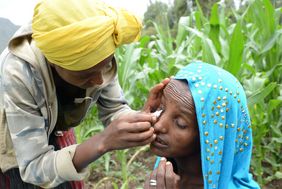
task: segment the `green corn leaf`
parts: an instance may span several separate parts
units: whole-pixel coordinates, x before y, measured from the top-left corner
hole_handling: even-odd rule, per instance
[[[281,67],[282,67],[282,64],[277,64],[270,70],[266,72],[268,73],[266,73],[269,78],[273,73],[274,71]]]
[[[208,62],[208,63],[216,65],[216,62],[213,51],[217,51],[216,50],[211,48],[214,48],[210,46],[206,40],[203,40],[202,44],[203,46],[203,52],[202,59],[204,62]]]
[[[196,18],[196,23],[197,29],[200,29],[198,30],[202,29],[203,24],[204,26],[205,20],[206,20],[204,15],[203,12],[203,11],[199,2],[197,1],[199,0],[196,0],[196,6],[197,4],[198,11],[196,11],[196,15],[195,15],[197,19]]]
[[[273,47],[277,42],[279,38],[282,34],[282,29],[278,30],[276,30],[274,34],[270,39],[270,40],[267,41],[265,45],[263,45],[263,49],[261,50],[260,54],[266,53],[268,51],[272,48],[273,48]]]
[[[282,100],[274,99],[273,99],[269,101],[268,114],[271,114],[273,110],[277,109],[276,108],[281,106],[282,102]]]
[[[186,29],[197,36],[202,40],[201,44],[203,49],[202,60],[210,63],[213,64],[217,65],[218,64],[220,60],[220,56],[218,54],[214,45],[211,40],[210,40],[208,36],[207,36],[202,32],[198,30],[189,27],[185,27]]]
[[[282,172],[278,171],[273,175],[278,179],[282,179]]]
[[[267,24],[267,28],[271,34],[275,31],[275,10],[270,0],[264,0],[265,13],[265,18],[267,22],[268,23],[264,23]]]
[[[275,142],[282,144],[282,137],[278,138],[272,138],[272,141]]]
[[[119,189],[119,187],[117,183],[112,183],[112,185],[114,188],[115,189]]]
[[[187,29],[186,31],[185,26],[189,26],[190,18],[191,17],[186,16],[188,17],[182,17],[179,19],[178,28],[177,36],[176,37],[176,42],[178,48],[183,42],[187,36],[188,34]]]
[[[218,4],[214,4],[211,11],[210,25],[210,29],[209,36],[212,41],[213,41],[215,48],[216,46],[217,52],[221,52],[221,47],[219,39],[220,27],[220,21],[218,11]]]
[[[263,101],[264,98],[270,94],[277,85],[275,82],[271,82],[273,83],[270,83],[267,87],[260,89],[256,91],[250,96],[249,95],[248,101],[248,105],[251,107],[255,104]]]
[[[282,138],[282,135],[281,128],[280,128],[282,124],[281,123],[281,122],[276,125],[278,126],[274,126],[272,125],[270,126],[274,134],[278,135],[276,136],[281,136]]]
[[[142,36],[142,38],[140,40],[140,46],[141,48],[145,48],[147,46],[151,39],[149,36]]]
[[[240,70],[243,58],[244,44],[244,37],[242,31],[242,25],[240,20],[239,20],[236,25],[233,31],[231,38],[229,56],[229,60],[225,67],[225,69],[232,73],[233,75],[237,76],[237,75]]]

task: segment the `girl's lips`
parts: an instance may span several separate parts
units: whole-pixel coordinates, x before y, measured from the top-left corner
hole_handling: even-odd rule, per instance
[[[157,136],[155,140],[155,142],[154,140],[152,144],[156,147],[159,148],[164,148],[168,147],[168,145],[161,137]]]

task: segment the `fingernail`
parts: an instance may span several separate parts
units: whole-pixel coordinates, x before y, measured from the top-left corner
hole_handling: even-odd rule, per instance
[[[161,157],[161,161],[165,161],[167,159],[165,157]]]
[[[153,115],[152,120],[154,122],[156,122],[157,118],[157,116]]]
[[[171,162],[167,161],[166,164],[167,165],[171,165]]]

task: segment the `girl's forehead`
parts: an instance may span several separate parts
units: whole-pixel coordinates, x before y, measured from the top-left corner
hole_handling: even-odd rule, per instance
[[[172,79],[167,85],[164,90],[166,93],[170,93],[175,92],[182,93],[186,92],[187,94],[188,90],[188,87],[187,82],[180,80],[178,80]]]
[[[181,106],[181,111],[188,112],[186,111],[191,112],[191,110],[194,110],[194,104],[191,92],[190,91],[188,85],[186,81],[177,80],[173,79],[167,85],[164,90],[164,96],[163,96],[165,101],[169,101],[178,105]]]
[[[166,100],[171,99],[175,101],[182,101],[186,98],[190,98],[191,94],[187,84],[185,81],[178,80],[172,79],[167,85],[164,90],[164,96]]]

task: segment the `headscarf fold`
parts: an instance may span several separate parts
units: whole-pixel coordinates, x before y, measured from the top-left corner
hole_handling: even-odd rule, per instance
[[[88,69],[94,66],[112,54],[113,54],[117,46],[133,42],[139,39],[142,25],[139,19],[128,11],[121,9],[116,9],[98,0],[44,0],[36,5],[32,22],[33,38],[36,42],[36,44],[50,62],[58,65],[66,69],[76,71]]]
[[[252,135],[251,124],[247,104],[245,93],[242,86],[236,78],[228,72],[216,66],[200,62],[193,62],[180,70],[176,75],[174,79],[187,81],[194,101],[200,137],[201,155],[202,171],[204,183],[204,189],[259,189],[258,185],[253,179],[249,171],[252,149]]]

